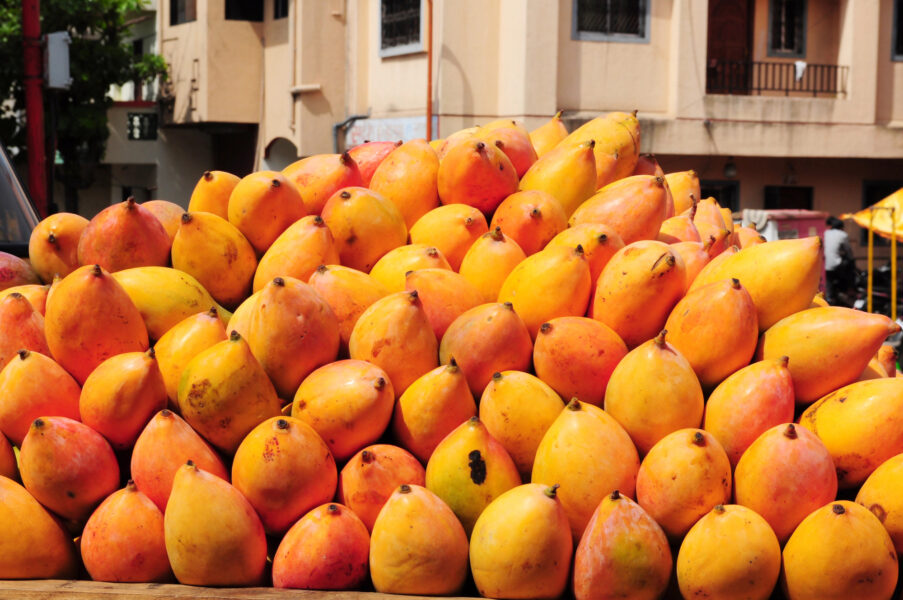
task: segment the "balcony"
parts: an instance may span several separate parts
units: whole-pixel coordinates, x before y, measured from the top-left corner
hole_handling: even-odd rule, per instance
[[[707,67],[706,90],[708,94],[788,96],[839,97],[846,95],[849,67],[830,64],[807,64],[801,63],[799,67],[794,62],[765,62],[710,59]]]

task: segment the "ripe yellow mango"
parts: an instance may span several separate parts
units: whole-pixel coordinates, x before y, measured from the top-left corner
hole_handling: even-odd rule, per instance
[[[559,203],[568,219],[582,203],[592,196],[597,188],[596,162],[593,153],[594,143],[590,140],[583,144],[565,147],[559,146],[546,153],[530,167],[519,182],[518,190],[536,190],[550,193]]]
[[[334,193],[346,187],[359,186],[364,186],[363,178],[357,164],[348,151],[341,154],[318,154],[297,161],[286,167],[282,172],[297,188],[301,195],[306,212],[311,215],[317,215],[321,213],[325,204]]]
[[[314,289],[329,305],[338,320],[340,336],[340,346],[343,353],[347,354],[348,343],[357,320],[365,310],[378,300],[389,294],[388,290],[380,283],[367,274],[357,270],[339,265],[320,265],[309,279],[309,283]]]
[[[436,446],[427,463],[425,475],[425,486],[443,500],[455,513],[469,536],[479,516],[491,502],[505,492],[521,484],[521,479],[516,466],[502,445],[491,436],[478,417],[474,416],[454,429]]]
[[[660,228],[656,239],[669,244],[673,244],[681,242],[701,242],[700,233],[689,216],[685,215],[678,215],[664,220]]]
[[[215,308],[212,308],[206,312],[190,316],[177,324],[163,334],[154,346],[155,357],[161,373],[169,400],[175,405],[178,398],[178,386],[184,369],[190,360],[200,352],[227,338],[226,329]]]
[[[175,203],[164,200],[153,200],[142,203],[142,206],[157,218],[163,226],[169,238],[171,245],[180,226],[182,215],[185,214],[185,209],[181,206]]]
[[[626,245],[641,240],[655,240],[667,216],[668,196],[664,181],[662,177],[641,175],[627,177],[609,184],[602,188],[577,208],[570,217],[569,222],[571,226],[587,223],[600,223],[610,226],[622,239]]]
[[[235,175],[222,171],[205,171],[193,190],[189,201],[188,212],[208,212],[216,215],[228,220],[228,204],[231,193],[241,179]]]
[[[579,245],[583,248],[585,257],[590,268],[590,274],[593,285],[593,296],[595,293],[596,283],[604,267],[616,252],[624,247],[624,243],[616,232],[604,224],[589,223],[566,228],[557,235],[548,243],[546,247],[564,246],[574,248]]]
[[[458,271],[465,255],[473,243],[488,231],[486,217],[476,208],[463,204],[450,204],[433,209],[421,217],[410,229],[410,240],[412,244],[423,244],[436,247],[444,256],[453,270]]]
[[[276,238],[290,225],[308,214],[301,196],[294,183],[282,173],[271,171],[258,171],[250,174],[241,179],[231,192],[228,205],[228,221],[240,230],[254,248],[258,255],[263,255]]]
[[[62,212],[50,215],[41,221],[32,231],[29,241],[28,253],[31,264],[38,276],[45,282],[50,283],[55,275],[65,277],[79,266],[77,251],[79,239],[89,221],[82,216],[70,213]]]
[[[428,268],[406,272],[405,277],[405,291],[418,291],[418,296],[422,301],[424,310],[436,336],[437,340],[441,340],[451,323],[465,312],[483,303],[482,295],[468,280],[458,273],[443,268]]]
[[[615,419],[598,407],[571,400],[544,435],[535,455],[531,481],[548,485],[561,484],[558,495],[567,516],[573,539],[580,539],[588,522],[602,498],[616,489],[628,496],[634,495],[636,478],[640,463],[636,450],[629,436]]]
[[[476,136],[488,143],[497,145],[512,163],[518,178],[521,178],[524,174],[537,159],[537,154],[533,146],[528,132],[523,126],[512,120],[500,119],[485,125]]]
[[[645,454],[660,440],[672,432],[682,429],[698,427],[703,417],[704,402],[702,389],[691,365],[681,353],[666,340],[666,332],[662,331],[657,337],[642,344],[629,352],[615,367],[605,393],[604,408],[628,433],[640,453]]]
[[[595,142],[595,156],[597,164],[597,171],[602,172],[604,166],[612,157],[616,157],[614,165],[603,170],[611,172],[605,177],[600,177],[597,183],[597,189],[602,187],[613,181],[630,176],[634,170],[639,157],[640,143],[640,124],[634,113],[614,112],[599,116],[585,123],[574,131],[558,145],[564,147],[575,145],[591,139]]]
[[[493,229],[498,227],[518,243],[522,250],[529,256],[541,250],[559,233],[567,228],[567,218],[559,202],[548,192],[537,190],[524,190],[508,196],[495,211],[489,227]]]
[[[903,381],[899,378],[883,378],[854,383],[832,392],[806,409],[800,418],[800,425],[815,433],[828,449],[834,461],[840,489],[848,489],[861,483],[884,461],[903,451],[903,426],[901,422],[903,407]]]
[[[475,207],[485,214],[491,214],[504,198],[518,190],[518,177],[513,165],[506,155],[494,144],[476,140],[466,140],[454,146],[442,157],[438,171],[438,194],[443,204],[451,204],[460,203]]]
[[[823,257],[822,241],[818,236],[809,238],[780,240],[749,247],[726,257],[724,252],[717,257],[723,260],[710,262],[690,285],[690,291],[715,281],[733,278],[739,279],[751,296],[757,308],[759,330],[764,331],[783,318],[808,307],[818,287]]]
[[[370,272],[370,275],[385,287],[390,293],[403,291],[406,287],[406,273],[417,270],[430,268],[451,270],[449,263],[436,247],[417,244],[409,244],[391,250],[378,260]]]
[[[505,599],[558,598],[566,589],[573,548],[573,543],[568,526],[568,520],[561,502],[556,495],[557,485],[548,486],[531,483],[513,488],[495,499],[481,514],[474,527],[469,551],[471,570],[479,593],[484,597]]]
[[[391,201],[400,211],[408,228],[412,227],[420,217],[439,206],[438,177],[440,163],[438,155],[424,139],[414,139],[403,144],[391,152],[376,169],[370,183],[367,187]]]
[[[666,174],[665,178],[670,189],[673,198],[675,214],[680,215],[695,205],[701,197],[700,182],[697,173],[693,170],[675,172]]]
[[[511,238],[505,235],[499,227],[479,237],[468,249],[461,262],[459,272],[464,277],[482,294],[484,302],[495,302],[498,297],[500,289],[511,271],[527,257],[518,244]]]
[[[558,111],[551,119],[539,127],[531,131],[529,136],[538,158],[540,158],[553,149],[556,145],[567,137],[568,131],[561,118],[561,111]]]
[[[868,509],[880,519],[892,538],[897,554],[903,547],[903,494],[901,494],[901,482],[903,482],[903,454],[898,454],[882,463],[864,482],[857,495],[855,501]]]
[[[50,355],[44,332],[44,318],[21,293],[15,292],[0,298],[0,370],[13,360],[20,350],[35,351],[46,355]]]
[[[253,292],[260,291],[267,283],[276,277],[283,276],[291,277],[306,282],[320,265],[337,265],[340,259],[333,235],[321,217],[317,215],[304,217],[287,228],[273,243],[261,259],[254,274],[253,285]]]

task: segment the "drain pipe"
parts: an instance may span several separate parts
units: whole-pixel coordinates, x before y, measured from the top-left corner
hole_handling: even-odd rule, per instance
[[[369,113],[362,115],[354,115],[350,116],[343,121],[335,124],[333,126],[334,153],[339,153],[339,133],[346,131],[355,121],[369,118]]]

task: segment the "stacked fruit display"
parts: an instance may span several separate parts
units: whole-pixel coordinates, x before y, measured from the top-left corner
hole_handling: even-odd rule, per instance
[[[896,586],[903,533],[903,385],[885,338],[899,327],[886,317],[827,305],[816,295],[823,261],[819,238],[766,242],[753,230],[734,226],[729,211],[701,194],[693,171],[664,174],[652,156],[640,156],[636,115],[611,112],[568,134],[558,116],[533,133],[508,120],[464,130],[437,141],[368,142],[343,154],[307,157],[279,172],[203,173],[186,211],[166,201],[114,204],[89,221],[70,214],[52,215],[34,229],[28,262],[3,255],[0,347],[0,579],[88,577],[105,581],[332,589],[442,595],[469,590],[494,598],[693,598],[769,598],[777,588],[791,598],[889,598]]]

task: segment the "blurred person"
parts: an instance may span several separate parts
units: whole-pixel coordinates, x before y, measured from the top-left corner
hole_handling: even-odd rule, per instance
[[[832,305],[838,304],[838,296],[847,291],[852,281],[853,272],[855,265],[848,235],[844,230],[842,221],[838,217],[830,216],[825,220],[828,227],[823,234],[826,277],[826,301]]]

